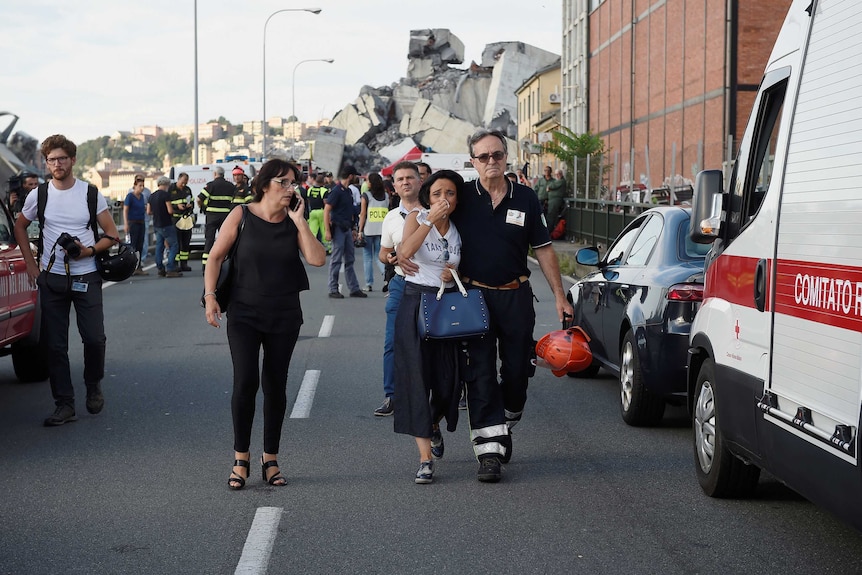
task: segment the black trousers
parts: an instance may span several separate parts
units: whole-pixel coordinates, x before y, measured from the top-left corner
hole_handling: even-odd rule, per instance
[[[103,379],[104,373],[106,342],[104,323],[101,277],[95,272],[70,278],[74,281],[86,284],[86,292],[72,291],[65,275],[50,274],[57,277],[48,278],[48,272],[42,272],[38,281],[41,310],[41,336],[45,342],[49,353],[49,373],[51,389],[56,405],[74,405],[74,390],[71,377],[68,353],[68,337],[71,306],[75,307],[77,327],[83,343],[84,361],[84,383],[98,383]]]
[[[238,452],[249,452],[257,391],[260,386],[263,391],[263,404],[264,452],[276,455],[279,451],[281,433],[287,405],[286,388],[289,365],[299,334],[299,325],[292,331],[276,333],[266,333],[243,321],[233,320],[228,315],[227,334],[233,364],[234,384],[231,404],[234,432],[234,449]],[[262,371],[259,371],[260,362],[259,355],[262,347],[263,353]]]
[[[202,265],[206,265],[209,253],[213,246],[216,238],[217,233],[222,225],[228,214],[229,213],[207,213],[206,217],[205,232],[205,245],[202,257]]]
[[[189,258],[192,233],[192,229],[186,230],[181,230],[177,229],[177,236],[179,247],[179,251],[176,259],[178,263],[185,265]]]
[[[485,338],[470,340],[468,348],[471,369],[465,377],[471,432],[476,456],[491,453],[503,453],[499,442],[501,437],[507,435],[506,423],[512,424],[520,419],[526,402],[528,382],[534,368],[531,364],[535,315],[532,300],[533,294],[528,281],[515,290],[497,290],[483,289],[490,316],[491,333]],[[497,358],[498,350],[500,360],[499,381],[497,367]]]

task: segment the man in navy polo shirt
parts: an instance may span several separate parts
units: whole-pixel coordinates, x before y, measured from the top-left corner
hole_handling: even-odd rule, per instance
[[[532,248],[553,293],[559,320],[573,311],[565,296],[558,263],[538,198],[531,189],[506,178],[507,140],[502,132],[480,129],[469,138],[470,160],[480,175],[478,180],[467,183],[452,218],[461,235],[463,247],[459,270],[464,281],[483,291],[491,318],[491,336],[469,342],[469,355],[473,370],[471,381],[467,381],[467,399],[474,452],[479,460],[478,481],[497,482],[501,477],[501,464],[509,461],[512,447],[510,429],[521,419],[526,401],[528,380],[533,370],[531,363],[535,317],[527,263],[528,248]],[[497,352],[498,344],[502,363],[497,377]]]
[[[354,209],[353,194],[349,187],[353,176],[357,174],[356,170],[351,166],[347,166],[342,170],[339,183],[334,186],[324,200],[324,236],[326,241],[331,243],[331,256],[329,272],[329,297],[341,299],[345,297],[339,292],[339,275],[343,259],[345,270],[345,278],[351,297],[366,298],[367,294],[361,290],[358,281],[354,268],[355,252],[354,239],[354,226],[357,222],[358,217]]]

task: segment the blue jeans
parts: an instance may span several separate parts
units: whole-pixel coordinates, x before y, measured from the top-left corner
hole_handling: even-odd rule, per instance
[[[381,236],[377,235],[373,236],[365,236],[366,244],[364,248],[364,263],[365,285],[372,286],[374,282],[374,262],[376,261],[379,272],[382,275],[384,271],[384,264],[380,261],[378,257],[381,245]]]
[[[328,285],[330,294],[339,291],[339,277],[342,260],[345,268],[345,280],[350,293],[361,291],[354,268],[355,254],[355,249],[353,237],[351,229],[343,230],[339,229],[337,225],[332,224],[332,251],[329,270],[329,280]]]
[[[389,281],[388,294],[385,305],[386,321],[384,344],[383,369],[384,377],[384,392],[386,397],[391,397],[394,393],[394,342],[395,320],[404,291],[405,285],[405,279],[397,274]]]
[[[177,271],[177,263],[176,259],[179,251],[179,247],[175,225],[162,227],[154,227],[155,240],[155,262],[158,269],[161,270],[165,268],[164,259],[164,247],[165,241],[167,241],[169,250],[168,257],[167,271]]]

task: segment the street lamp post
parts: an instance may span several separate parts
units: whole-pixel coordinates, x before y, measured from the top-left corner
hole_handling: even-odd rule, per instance
[[[298,62],[295,66],[293,70],[291,83],[292,93],[292,107],[291,116],[292,114],[294,125],[298,120],[295,114],[295,77],[297,68],[302,64],[308,62],[325,62],[330,64],[335,61],[331,57],[326,59],[308,59]],[[295,145],[296,135],[294,129],[293,134],[293,139],[291,155],[295,162]]]
[[[195,166],[198,162],[199,124],[198,111],[198,51],[197,28],[197,0],[194,0],[194,78],[195,76],[194,93],[195,102],[194,111],[194,136],[193,143],[194,147],[193,156]]]
[[[263,30],[263,106],[262,131],[262,145],[261,160],[264,160],[266,155],[266,134],[267,130],[266,113],[266,60],[265,56],[266,50],[266,32],[267,26],[271,18],[277,14],[284,12],[299,11],[309,12],[313,14],[318,14],[323,10],[320,8],[298,8],[296,9],[281,9],[274,12],[269,15],[265,22]]]

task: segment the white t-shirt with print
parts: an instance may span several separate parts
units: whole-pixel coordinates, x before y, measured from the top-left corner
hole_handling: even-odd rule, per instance
[[[406,281],[419,285],[440,287],[441,283],[441,275],[447,263],[457,268],[461,258],[461,239],[458,230],[450,220],[447,234],[441,235],[434,225],[428,228],[428,233],[421,246],[410,260],[419,265],[419,270],[416,274],[406,277]],[[428,210],[421,210],[417,218],[421,227],[425,227],[421,222],[427,219]],[[455,286],[454,281],[446,282],[446,287]]]

